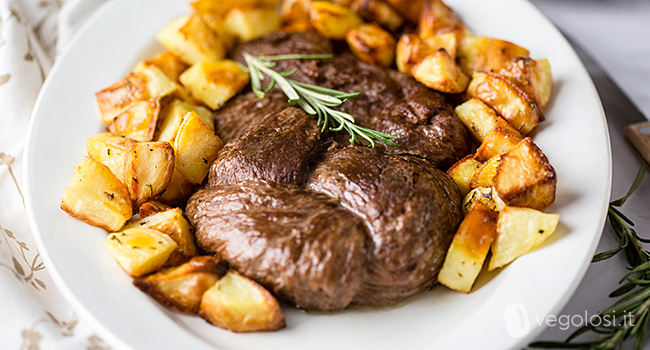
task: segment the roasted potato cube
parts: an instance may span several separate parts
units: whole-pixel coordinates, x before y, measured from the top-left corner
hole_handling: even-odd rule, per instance
[[[426,57],[412,68],[412,73],[414,78],[428,87],[446,93],[460,93],[466,90],[470,78],[464,74],[451,56],[444,50],[440,50],[435,53]]]
[[[478,168],[474,174],[470,183],[470,188],[485,187],[492,187],[494,184],[494,177],[496,174],[500,161],[500,155],[496,155],[485,162]]]
[[[160,141],[154,142],[134,142],[132,141],[127,143],[123,182],[128,188],[132,201],[136,208],[149,199],[161,193],[165,188],[171,179],[172,173],[174,169],[174,151],[171,145],[167,142]]]
[[[280,7],[280,15],[283,22],[288,23],[300,22],[305,21],[309,21],[309,13],[311,8],[312,0],[282,0]]]
[[[559,221],[559,214],[547,214],[533,209],[516,207],[507,207],[500,212],[497,224],[497,236],[492,245],[492,256],[490,260],[488,268],[490,271],[508,264],[517,258],[527,253],[542,243],[555,231]]]
[[[132,204],[126,187],[111,171],[108,167],[85,156],[82,161],[74,169],[70,184],[65,190],[60,206],[66,213],[91,225],[101,227],[111,231],[119,230],[132,215]]]
[[[465,125],[472,135],[479,141],[483,141],[485,136],[493,127],[497,123],[499,118],[496,114],[494,110],[478,99],[473,98],[454,108],[455,112],[458,117]]]
[[[505,77],[492,73],[488,74],[476,73],[473,76],[467,91],[470,96],[478,98],[494,109],[512,126],[523,135],[529,134],[540,122],[544,121],[544,116],[534,100],[520,89],[513,83]]]
[[[434,49],[421,39],[413,34],[403,34],[397,44],[396,51],[396,64],[399,71],[410,75],[412,68],[426,57],[432,54],[436,53],[437,49]]]
[[[225,51],[228,52],[236,43],[238,39],[234,32],[233,34],[226,24],[225,17],[214,13],[206,12],[197,12],[200,16],[203,21],[210,29],[223,45]]]
[[[491,130],[485,135],[482,143],[475,153],[474,157],[477,161],[484,162],[497,155],[500,155],[506,152],[519,143],[523,138],[520,133],[513,128],[506,121],[499,117],[498,120],[493,126]]]
[[[233,33],[238,37],[240,41],[247,41],[255,39],[272,32],[279,31],[281,24],[281,19],[274,8],[235,8],[229,12],[225,19],[225,25],[229,32]]]
[[[469,293],[482,268],[484,262],[488,254],[491,245],[496,235],[497,220],[499,216],[498,212],[492,210],[487,206],[481,202],[475,202],[471,209],[465,217],[458,229],[449,248],[443,265],[438,276],[438,281],[451,289],[467,293]]]
[[[286,33],[300,32],[313,31],[314,29],[309,20],[305,20],[307,21],[295,21],[287,23],[279,30],[283,32]]]
[[[178,170],[174,169],[171,180],[163,192],[159,195],[159,199],[163,202],[170,205],[177,206],[182,206],[186,204],[187,200],[191,195],[193,193],[194,183],[185,178]]]
[[[436,36],[441,30],[451,31],[462,30],[466,27],[459,16],[450,8],[440,0],[427,0],[424,4],[419,20],[418,27],[418,35],[423,39]]]
[[[127,139],[121,136],[117,136],[110,133],[101,133],[87,139],[87,153],[92,159],[108,167],[115,176],[120,180],[124,178],[124,169],[126,154],[126,145],[128,141]]]
[[[212,127],[214,123],[212,112],[206,108],[201,106],[197,106],[181,100],[175,99],[163,107],[160,113],[159,121],[159,126],[153,138],[160,141],[165,141],[173,143],[184,116],[189,112],[195,111],[199,116],[207,125]]]
[[[219,137],[215,135],[214,130],[205,124],[195,112],[190,112],[184,118],[175,140],[174,147],[176,154],[176,169],[189,180],[197,184],[201,183],[208,172],[210,166],[217,156],[218,151],[222,148],[223,144]]]
[[[555,200],[557,180],[556,173],[546,157],[530,138],[526,138],[502,155],[494,180],[494,186],[498,194],[507,205],[525,207],[542,210],[551,205]]]
[[[99,106],[103,121],[107,124],[111,123],[118,115],[137,102],[156,97],[164,97],[173,93],[176,93],[180,86],[170,79],[164,72],[154,65],[141,64],[137,66],[134,71],[129,76],[101,91],[95,94]]]
[[[202,61],[215,61],[221,59],[227,54],[223,43],[203,21],[199,15],[195,13],[194,14],[173,20],[156,35],[157,40],[168,50],[174,53],[184,62],[190,65]]]
[[[384,0],[354,0],[350,6],[352,10],[367,21],[370,22],[374,22],[393,32],[397,31],[401,27],[404,22],[403,18],[389,5]]]
[[[449,55],[453,59],[455,59],[457,52],[457,38],[455,33],[444,33],[422,39],[431,49],[436,50],[444,49]]]
[[[471,74],[477,71],[487,73],[492,72],[496,72],[507,65],[513,58],[521,56],[529,56],[529,51],[513,43],[507,41],[485,37],[475,36],[468,35],[462,38],[459,43],[458,52],[458,56],[459,62],[462,68],[466,73]]]
[[[413,23],[417,23],[421,14],[424,4],[426,0],[387,0],[388,4],[389,4],[404,18]]]
[[[149,59],[139,63],[135,70],[136,71],[141,70],[149,66],[154,66],[161,70],[170,80],[177,82],[179,77],[182,72],[186,70],[189,66],[183,62],[180,58],[173,53],[169,51],[165,51]]]
[[[152,229],[165,234],[171,238],[176,242],[178,251],[186,257],[192,257],[198,255],[198,249],[196,245],[192,227],[188,221],[184,216],[180,208],[174,208],[157,213],[155,213],[143,218],[131,221],[125,226],[123,230],[128,230],[134,228],[143,228]]]
[[[464,198],[462,204],[463,213],[467,214],[471,209],[475,202],[480,202],[486,205],[492,210],[496,211],[500,211],[507,206],[505,204],[499,197],[496,191],[493,187],[480,187],[471,190]]]
[[[269,292],[257,283],[231,270],[224,276],[218,280],[214,286],[204,293],[201,301],[199,315],[213,325],[235,332],[272,331],[285,327],[284,317],[278,302]]]
[[[225,16],[232,10],[236,8],[248,8],[259,7],[276,8],[279,4],[279,0],[239,0],[235,1],[231,0],[198,0],[190,3],[196,12],[201,13],[211,13],[221,17]]]
[[[395,41],[391,35],[376,24],[364,24],[348,31],[346,36],[346,40],[351,50],[358,58],[367,63],[389,67],[394,62],[395,46]]]
[[[155,200],[151,200],[144,203],[139,207],[138,212],[140,218],[145,218],[152,215],[172,209],[173,208],[160,202]]]
[[[183,312],[197,314],[199,311],[201,299],[204,293],[216,283],[227,271],[227,265],[217,258],[209,256],[193,257],[189,262],[179,266],[166,269],[150,275],[143,277],[136,278],[133,283],[139,289],[150,296],[163,305],[170,307],[174,307]]]
[[[161,107],[160,98],[153,98],[137,102],[116,117],[114,121],[109,125],[108,129],[111,133],[129,138],[138,141],[151,141],[153,138],[157,122]]]
[[[447,174],[452,177],[455,182],[460,190],[462,196],[465,196],[470,190],[470,183],[475,173],[481,165],[478,161],[474,159],[473,155],[470,154],[460,160],[447,170]]]
[[[134,73],[143,75],[147,83],[146,88],[148,97],[142,99],[157,97],[164,97],[177,92],[180,86],[173,81],[160,69],[154,65],[140,65],[135,67]]]
[[[143,228],[134,228],[110,234],[105,241],[105,248],[128,274],[135,277],[145,275],[156,271],[162,267],[176,248],[176,243],[168,236],[155,230]]]
[[[533,97],[539,106],[543,109],[549,102],[551,95],[553,83],[550,63],[546,60],[541,60],[537,61],[533,60],[528,57],[519,57],[514,59],[505,67],[500,70],[499,74],[506,77],[529,96]]]
[[[194,97],[201,101],[214,110],[219,108],[224,104],[240,90],[246,86],[249,81],[249,76],[247,72],[242,71],[234,61],[228,60],[213,62],[200,62],[195,64],[181,75],[180,80],[183,85],[189,90]]]
[[[148,98],[149,94],[147,88],[147,84],[146,77],[141,74],[131,73],[127,77],[96,93],[96,98],[101,114],[103,122],[107,124],[111,123],[115,118],[119,114],[135,102]]]
[[[347,32],[363,24],[362,19],[350,9],[337,4],[325,1],[314,1],[310,10],[310,20],[314,28],[322,35],[329,38],[341,40],[345,39]]]

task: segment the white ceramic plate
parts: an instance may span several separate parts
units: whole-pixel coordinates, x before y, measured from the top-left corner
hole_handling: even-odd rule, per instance
[[[131,281],[103,248],[105,233],[70,217],[59,209],[59,202],[74,167],[85,153],[85,138],[103,130],[93,93],[124,77],[137,62],[161,50],[153,36],[169,19],[189,12],[188,0],[114,0],[105,6],[80,32],[63,56],[59,58],[40,93],[32,118],[31,133],[27,150],[26,177],[29,218],[42,254],[57,285],[82,316],[116,348],[133,349],[288,349],[420,349],[429,348],[446,349],[517,348],[534,339],[543,329],[536,319],[560,311],[575,290],[586,270],[602,231],[610,191],[611,165],[609,142],[603,111],[596,91],[585,69],[569,45],[555,28],[528,2],[520,0],[448,0],[476,33],[513,41],[529,49],[534,58],[549,58],[555,79],[554,97],[546,110],[547,121],[536,131],[534,139],[547,155],[558,173],[557,203],[547,211],[561,213],[561,225],[552,238],[541,247],[496,273],[482,275],[471,295],[456,293],[440,287],[399,307],[379,310],[350,310],[335,314],[309,314],[285,307],[287,328],[275,333],[235,334],[210,326],[199,318],[167,310],[131,285]]]

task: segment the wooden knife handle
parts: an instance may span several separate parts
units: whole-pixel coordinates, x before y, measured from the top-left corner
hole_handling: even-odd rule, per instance
[[[650,122],[643,122],[641,123],[633,124],[626,127],[624,133],[627,140],[636,148],[640,155],[641,155],[648,165],[650,165]]]

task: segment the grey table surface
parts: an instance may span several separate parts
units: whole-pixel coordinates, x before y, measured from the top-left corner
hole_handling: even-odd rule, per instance
[[[650,89],[648,85],[650,74],[650,0],[531,0],[534,4],[562,30],[584,48],[633,101],[646,117],[650,116]],[[613,172],[612,199],[618,198],[625,194],[642,163],[623,138],[624,127],[640,118],[623,102],[620,90],[601,82],[605,81],[602,71],[592,77],[597,85],[607,116],[613,155]],[[622,254],[609,260],[592,264],[574,295],[558,316],[595,315],[613,303],[608,294],[615,289],[620,279],[626,272],[626,260]],[[638,233],[643,237],[650,237],[650,174],[646,172],[647,179],[623,208],[624,212],[636,223]],[[563,340],[574,330],[582,317],[577,317],[566,327],[558,324],[545,330],[538,340]],[[618,241],[607,223],[597,250],[599,252],[617,247]],[[650,342],[645,348],[650,350]],[[626,342],[626,348],[632,347]]]

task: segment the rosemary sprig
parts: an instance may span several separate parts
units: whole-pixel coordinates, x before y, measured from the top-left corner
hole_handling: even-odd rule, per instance
[[[636,190],[642,182],[646,167],[642,165],[628,193],[620,199],[610,202],[608,212],[608,218],[614,232],[620,240],[619,247],[595,255],[592,262],[596,262],[608,259],[624,251],[631,270],[619,282],[623,285],[611,293],[610,298],[626,295],[601,313],[598,325],[590,322],[579,328],[567,338],[565,342],[545,341],[535,342],[528,346],[535,348],[573,349],[604,350],[622,348],[623,343],[626,339],[635,336],[633,349],[641,350],[645,344],[650,316],[650,252],[643,247],[642,243],[650,243],[650,240],[640,238],[633,228],[634,223],[622,213],[619,209]],[[577,337],[589,332],[598,334],[597,340],[586,342],[573,342]],[[608,318],[616,321],[603,324],[600,320]],[[617,317],[623,316],[622,323]]]
[[[319,117],[317,123],[321,128],[321,133],[328,129],[335,132],[346,130],[351,137],[349,142],[363,144],[362,139],[366,140],[370,147],[375,147],[375,139],[391,146],[397,145],[390,140],[399,138],[393,135],[366,128],[356,125],[354,117],[349,114],[332,108],[339,106],[349,99],[357,97],[360,93],[348,93],[340,91],[303,83],[287,78],[289,76],[295,73],[295,69],[285,72],[277,72],[272,69],[278,60],[301,59],[328,59],[333,55],[325,54],[306,55],[294,54],[271,56],[253,56],[244,52],[245,65],[240,68],[249,73],[252,91],[260,98],[264,98],[277,84],[288,98],[290,103],[299,105],[306,113]],[[266,74],[271,80],[267,87],[263,89],[262,84]]]

